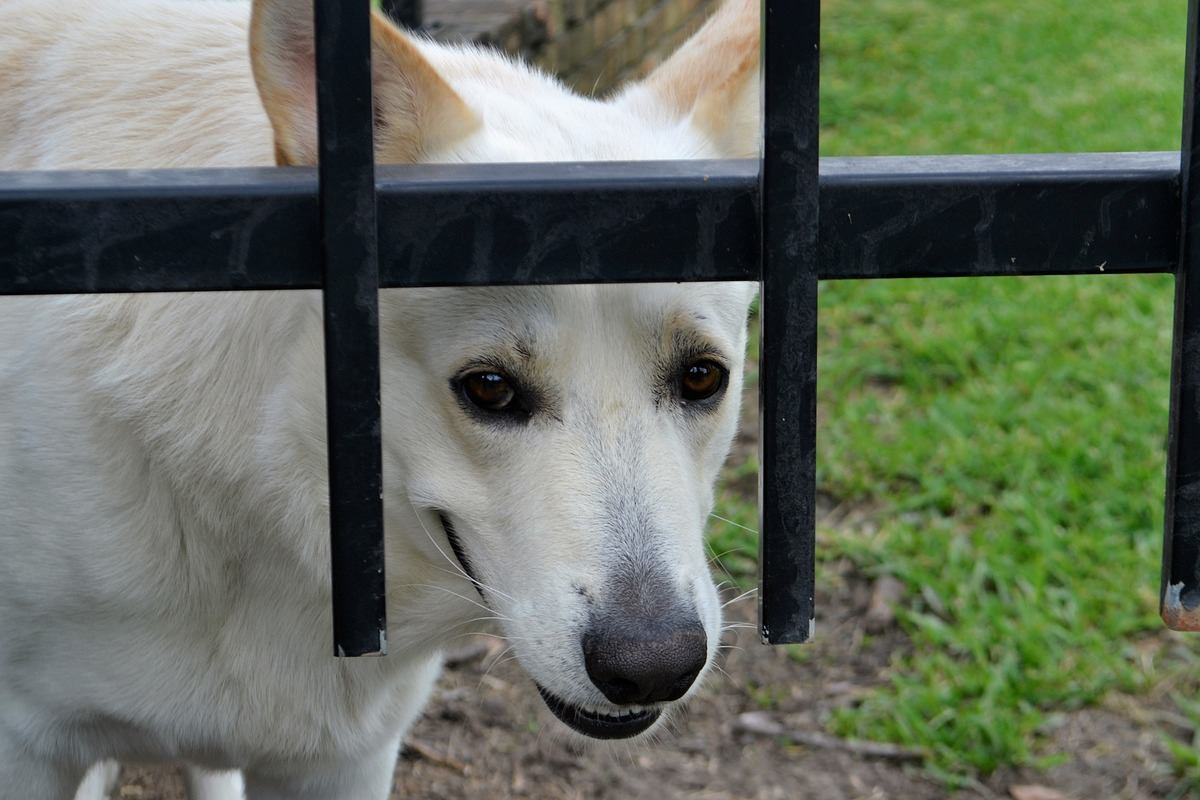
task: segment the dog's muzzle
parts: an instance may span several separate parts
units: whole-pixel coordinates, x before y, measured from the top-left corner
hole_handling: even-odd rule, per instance
[[[555,717],[577,732],[596,739],[632,738],[648,730],[660,718],[664,705],[682,698],[707,663],[707,634],[693,611],[677,603],[646,603],[645,585],[633,593],[624,593],[623,602],[609,607],[606,613],[593,618],[582,639],[583,660],[589,680],[613,706],[607,708],[571,704],[535,682],[542,698]],[[487,597],[454,526],[445,512],[437,512],[451,549],[466,576],[473,584],[486,604]],[[652,618],[641,612],[654,607],[657,612]]]

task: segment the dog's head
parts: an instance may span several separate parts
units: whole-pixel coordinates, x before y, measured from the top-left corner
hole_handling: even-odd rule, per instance
[[[683,697],[713,660],[722,618],[702,539],[714,483],[737,426],[746,319],[754,287],[743,283],[395,291],[384,294],[381,311],[385,485],[389,543],[389,586],[399,608],[395,638],[410,641],[421,629],[444,641],[477,620],[495,620],[555,714],[575,730],[600,738],[628,738],[652,727],[664,708]],[[485,50],[445,48],[412,40],[377,14],[372,22],[378,157],[383,162],[505,162],[672,159],[752,156],[757,152],[758,3],[734,0],[722,7],[702,30],[645,80],[607,101],[580,98],[541,74]],[[312,164],[316,150],[310,17],[285,0],[256,1],[251,44],[256,77],[275,135],[279,163]]]
[[[681,698],[712,659],[720,631],[720,609],[707,566],[703,529],[713,501],[711,490],[736,428],[750,286],[706,284],[406,292],[404,317],[386,324],[385,413],[389,502],[411,503],[417,517],[404,520],[418,538],[413,543],[439,584],[460,595],[465,620],[493,616],[553,710],[573,728],[597,737],[629,736],[651,727],[662,707]],[[402,430],[389,421],[411,420]]]

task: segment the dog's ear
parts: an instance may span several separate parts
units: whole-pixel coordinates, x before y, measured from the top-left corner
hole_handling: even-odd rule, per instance
[[[620,98],[642,113],[652,115],[667,123],[689,117],[694,125],[711,140],[724,157],[755,157],[760,151],[759,65],[761,20],[760,0],[725,0],[703,27],[645,79],[624,92]]]
[[[402,31],[381,14],[373,11],[371,20],[373,85],[376,126],[375,137],[377,159],[389,163],[417,162],[424,151],[452,143],[479,127],[480,120]],[[274,131],[277,164],[283,165],[314,165],[317,160],[317,128],[313,10],[311,0],[255,0],[251,20],[251,59],[258,90]]]

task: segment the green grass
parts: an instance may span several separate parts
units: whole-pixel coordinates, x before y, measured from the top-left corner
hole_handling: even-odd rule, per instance
[[[1171,149],[1178,148],[1186,1],[1182,0],[1089,3],[1082,0],[1006,0],[827,0],[823,1],[822,153],[832,155],[851,155]]]
[[[929,768],[953,783],[1004,765],[1035,763],[1046,754],[1039,737],[1051,714],[1095,702],[1111,691],[1143,691],[1173,667],[1169,660],[1147,662],[1134,647],[1161,628],[1156,613],[1161,534],[1172,298],[1169,276],[827,283],[821,292],[819,487],[842,501],[872,507],[878,531],[820,530],[820,559],[848,557],[867,574],[893,573],[909,590],[900,619],[913,646],[890,670],[889,684],[831,721],[835,732],[920,746],[930,753]],[[827,0],[823,4],[822,153],[833,155],[1174,149],[1179,137],[1185,14],[1184,0],[1092,4],[1073,0]],[[712,545],[732,571],[752,575],[753,537],[737,525],[714,522]],[[743,494],[724,492],[717,513],[752,528],[755,511]],[[1191,744],[1178,744],[1176,767],[1200,786],[1200,760]],[[733,465],[744,475],[755,464]]]
[[[869,573],[893,573],[910,588],[903,621],[915,648],[894,670],[891,686],[837,719],[838,731],[926,746],[940,769],[960,772],[1026,762],[1045,712],[1092,703],[1114,688],[1135,692],[1148,684],[1133,644],[1141,633],[1160,629],[1156,612],[1170,343],[1171,279],[1112,277],[904,283],[832,287],[822,298],[826,342],[820,377],[828,410],[819,440],[822,485],[838,497],[883,503],[878,533],[868,539],[851,531],[830,531],[827,550],[849,555]],[[887,320],[885,330],[869,320]]]

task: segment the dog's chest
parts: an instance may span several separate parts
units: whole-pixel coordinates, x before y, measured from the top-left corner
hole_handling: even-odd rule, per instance
[[[327,759],[361,755],[395,739],[419,715],[440,670],[440,659],[404,663],[398,667],[375,660],[337,660],[331,657],[297,658],[288,666],[282,665],[278,645],[252,653],[241,653],[236,661],[202,663],[184,649],[173,654],[179,668],[165,673],[160,662],[156,674],[146,669],[152,680],[134,689],[145,693],[140,702],[131,696],[102,713],[85,715],[72,724],[85,751],[93,748],[131,760],[185,760],[218,768],[244,768],[258,762],[300,759]],[[138,669],[137,659],[127,667]],[[162,681],[170,673],[176,680]]]

